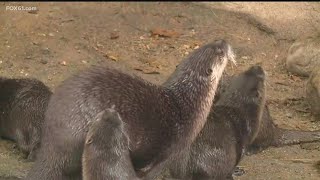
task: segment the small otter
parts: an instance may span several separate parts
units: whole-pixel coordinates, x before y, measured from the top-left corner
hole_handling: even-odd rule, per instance
[[[56,90],[50,100],[45,116],[45,122],[43,128],[43,134],[39,156],[26,178],[31,180],[40,179],[81,179],[81,159],[88,125],[98,113],[114,104],[123,121],[128,125],[128,134],[130,141],[130,156],[134,166],[141,177],[158,167],[160,174],[163,166],[175,153],[191,144],[204,125],[208,116],[219,80],[229,60],[233,60],[234,56],[230,45],[223,40],[219,40],[203,46],[193,52],[184,60],[180,64],[175,71],[163,85],[158,86],[145,81],[138,77],[129,75],[110,68],[93,67],[64,81]]]
[[[82,160],[83,169],[82,167],[83,180],[131,180],[138,179],[134,170],[130,157],[128,149],[129,149],[129,140],[126,133],[124,129],[124,125],[119,115],[114,109],[108,109],[103,111],[97,115],[97,121],[93,122],[88,131],[86,138]]]
[[[22,79],[12,79],[0,77],[0,137],[11,140],[16,142],[19,149],[23,152],[28,155],[28,160],[33,161],[36,157],[36,152],[38,149],[40,144],[41,128],[44,121],[44,114],[48,104],[50,97],[52,93],[48,87],[38,80],[34,79],[20,78]]]
[[[215,179],[219,180],[228,179],[233,179],[232,174],[234,169],[241,159],[246,149],[255,138],[259,130],[260,121],[265,103],[265,74],[263,70],[260,66],[253,66],[248,70],[231,80],[230,84],[224,93],[220,94],[220,98],[216,103],[213,110],[210,114],[204,127],[196,139],[192,144],[189,149],[183,151],[171,165],[170,172],[174,178],[199,180],[204,179]]]
[[[270,113],[269,108],[266,102],[263,112],[258,134],[254,141],[248,148],[246,154],[249,155],[258,153],[265,149],[269,147],[281,147],[286,145],[290,145],[306,143],[320,141],[320,130],[314,131],[308,131],[292,130],[280,128],[275,124]],[[220,95],[226,91],[230,85],[231,79],[236,78],[232,76],[223,75],[220,81],[216,95],[214,100],[214,104],[220,99]]]

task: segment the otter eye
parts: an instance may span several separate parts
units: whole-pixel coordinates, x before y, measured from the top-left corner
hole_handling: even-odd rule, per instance
[[[212,74],[213,70],[209,68],[209,69],[206,70],[206,73],[208,76]]]
[[[86,143],[87,145],[91,144],[93,140],[91,139],[93,138],[88,138],[90,139],[87,139]]]

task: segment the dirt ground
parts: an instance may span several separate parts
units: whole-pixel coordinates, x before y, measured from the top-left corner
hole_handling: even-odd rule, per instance
[[[8,3],[0,3],[0,75],[7,77],[32,77],[37,78],[46,83],[53,90],[62,81],[72,74],[92,65],[104,64],[142,77],[156,84],[161,84],[173,71],[182,58],[198,46],[215,39],[225,39],[233,46],[237,57],[238,66],[228,65],[227,70],[228,74],[236,74],[255,64],[261,64],[268,74],[267,96],[272,116],[280,127],[308,130],[320,129],[320,122],[314,120],[309,111],[308,105],[305,99],[305,89],[306,79],[292,75],[285,70],[285,60],[288,48],[297,39],[320,33],[320,10],[319,3],[211,3],[127,3],[123,2],[111,3],[88,3]],[[271,148],[259,154],[245,157],[239,165],[247,171],[243,176],[234,178],[239,180],[256,179],[262,180],[273,179],[293,180],[304,179],[313,180],[320,179],[320,171],[315,164],[320,161],[320,143],[314,143],[302,147],[298,145],[280,148]],[[0,140],[0,178],[7,176],[23,177],[33,163],[26,162],[12,142]],[[37,7],[39,11],[10,11],[5,8],[10,5],[22,5],[26,7]]]

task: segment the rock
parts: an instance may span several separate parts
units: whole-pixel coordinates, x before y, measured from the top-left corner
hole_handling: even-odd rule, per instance
[[[314,69],[308,80],[306,88],[306,97],[309,104],[310,104],[312,113],[315,115],[316,119],[316,120],[320,120],[320,66],[319,66],[315,68]]]
[[[299,42],[295,42],[289,49],[286,63],[286,67],[289,72],[302,76],[309,76],[311,73],[314,67],[319,66],[320,66],[320,37],[315,37],[317,38],[310,38]]]

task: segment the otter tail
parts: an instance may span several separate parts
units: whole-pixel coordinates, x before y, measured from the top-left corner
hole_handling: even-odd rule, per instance
[[[319,141],[320,143],[320,130],[314,131],[305,131],[293,130],[278,128],[272,144],[273,146],[278,147],[288,145],[293,145],[297,144],[314,142]]]

